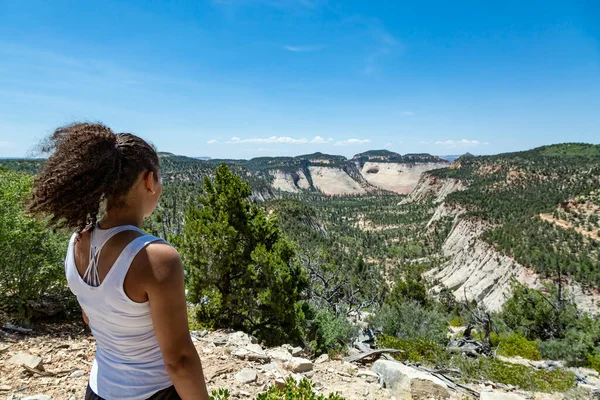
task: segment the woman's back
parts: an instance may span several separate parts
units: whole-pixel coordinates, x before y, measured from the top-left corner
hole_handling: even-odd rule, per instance
[[[140,230],[144,220],[155,211],[162,193],[159,157],[154,147],[136,135],[125,133],[116,134],[103,124],[78,123],[58,128],[42,145],[42,149],[50,154],[36,180],[28,206],[29,213],[43,216],[49,225],[77,228],[70,242],[65,263],[69,287],[76,295],[97,342],[97,352],[86,393],[86,400],[138,399],[143,400],[208,399],[201,361],[189,334],[183,265],[177,250]],[[104,215],[98,224],[98,214]]]
[[[138,302],[131,299],[125,291],[124,284],[132,263],[138,253],[149,244],[160,240],[132,226],[121,226],[103,230],[97,226],[79,243],[75,244],[76,234],[71,240],[65,264],[67,278],[70,289],[76,296],[89,320],[89,325],[97,343],[97,352],[90,376],[90,388],[102,398],[136,399],[147,399],[155,393],[172,385],[171,380],[167,372],[154,330],[148,301]],[[88,264],[82,263],[85,253],[89,254]],[[103,257],[102,251],[108,241],[110,245]],[[134,279],[137,272],[132,270]]]

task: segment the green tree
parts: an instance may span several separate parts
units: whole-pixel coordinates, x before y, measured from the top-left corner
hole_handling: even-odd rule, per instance
[[[272,343],[299,336],[298,324],[302,316],[300,304],[301,294],[309,282],[300,264],[295,262],[295,254],[292,244],[284,238],[276,219],[250,201],[251,190],[248,184],[234,175],[224,163],[216,171],[213,182],[205,177],[204,186],[205,195],[199,199],[199,207],[191,206],[186,214],[181,245],[182,254],[187,270],[188,285],[190,300],[198,304],[196,317],[201,324],[216,328],[224,327],[243,330]]]
[[[31,315],[30,302],[50,292],[62,292],[64,288],[64,258],[68,239],[66,235],[56,232],[45,227],[44,223],[23,214],[23,202],[30,193],[32,182],[32,177],[25,174],[0,170],[0,305],[8,306],[20,319],[28,319]]]

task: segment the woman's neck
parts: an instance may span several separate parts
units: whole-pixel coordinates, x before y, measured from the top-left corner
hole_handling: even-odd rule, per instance
[[[117,226],[130,225],[135,226],[141,229],[143,222],[143,216],[134,210],[122,209],[108,209],[103,217],[99,223],[100,227],[104,229],[112,228]]]

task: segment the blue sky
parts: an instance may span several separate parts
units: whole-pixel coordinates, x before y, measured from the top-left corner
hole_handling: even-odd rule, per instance
[[[437,154],[489,154],[566,141],[600,142],[600,4],[596,1],[414,1],[238,0],[176,1],[52,1],[0,0],[0,156],[25,156],[35,143],[55,127],[76,120],[102,121],[119,132],[133,132],[153,142],[160,150],[193,156],[248,158],[265,155],[294,155],[318,151],[348,156],[369,149],[387,148],[401,153],[426,152]]]

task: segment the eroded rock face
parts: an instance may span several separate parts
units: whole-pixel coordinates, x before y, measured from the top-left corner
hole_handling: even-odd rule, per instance
[[[440,286],[434,287],[433,291],[439,291],[443,286],[451,289],[458,300],[476,301],[483,304],[489,311],[499,311],[506,300],[510,297],[511,287],[511,280],[515,279],[522,284],[538,290],[543,289],[545,281],[534,271],[522,265],[512,258],[496,250],[494,246],[484,241],[480,236],[487,230],[493,228],[490,224],[464,216],[462,211],[441,204],[432,219],[456,215],[454,225],[442,248],[443,256],[449,259],[441,268],[428,271],[425,276],[440,282]],[[568,287],[580,309],[592,313],[598,313],[597,303],[600,297],[596,294],[583,291],[579,285],[571,283]]]
[[[400,204],[407,204],[413,202],[420,202],[432,199],[434,203],[440,203],[451,193],[458,191],[465,190],[466,186],[461,180],[452,178],[442,179],[424,173],[421,176],[417,184],[407,197]]]
[[[416,163],[412,164],[408,163],[379,162],[367,161],[363,165],[360,171],[361,174],[369,184],[381,189],[392,191],[399,194],[410,194],[419,182],[423,173],[435,169],[447,167],[447,163]]]
[[[308,166],[314,187],[326,195],[344,195],[363,194],[367,192],[358,182],[350,177],[346,172],[339,168],[318,166]]]
[[[450,399],[450,393],[446,384],[439,379],[433,376],[395,361],[379,360],[373,364],[372,370],[380,376],[386,388],[389,388],[395,397],[400,400],[424,399],[439,400]]]

